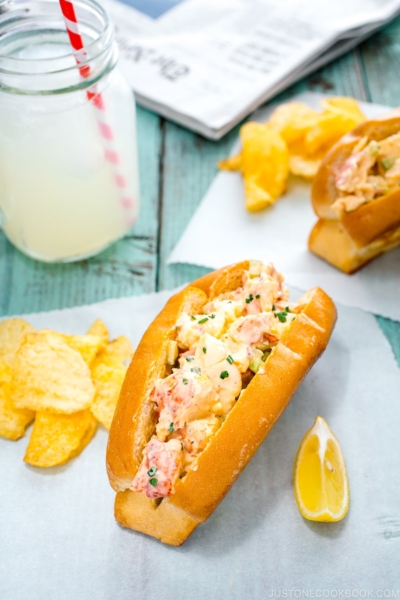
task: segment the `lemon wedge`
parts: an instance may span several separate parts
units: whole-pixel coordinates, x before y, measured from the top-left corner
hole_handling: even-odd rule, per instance
[[[338,521],[344,518],[348,511],[350,498],[347,473],[344,458],[339,443],[326,422],[322,417],[318,416],[313,426],[306,434],[301,443],[295,460],[294,477],[294,492],[299,511],[304,518],[315,521]]]

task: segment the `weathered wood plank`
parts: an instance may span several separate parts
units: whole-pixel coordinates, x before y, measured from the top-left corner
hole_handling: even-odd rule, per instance
[[[329,94],[350,96],[360,100],[367,100],[368,96],[365,84],[362,62],[357,48],[354,51],[347,54],[296,84],[278,96],[274,101],[282,101],[294,94],[306,91],[312,91]]]
[[[216,162],[227,155],[238,134],[238,127],[232,131],[220,141],[216,143],[194,134],[173,123],[165,122],[165,148],[162,172],[162,201],[160,215],[160,231],[158,289],[171,289],[208,271],[202,267],[194,267],[190,265],[175,265],[170,267],[166,267],[166,261],[170,252],[188,223],[201,199],[205,193],[217,171]]]
[[[400,102],[400,98],[398,80],[398,75],[400,67],[400,16],[389,25],[375,35],[370,38],[360,46],[360,53],[364,77],[366,82],[368,97],[370,101],[391,106],[399,106]]]
[[[101,254],[91,259],[69,264],[46,264],[31,260],[18,251],[0,233],[0,311],[1,315],[47,310],[94,302],[110,297],[116,297],[154,291],[156,276],[159,192],[159,167],[162,139],[159,116],[138,107],[138,136],[142,202],[139,220],[126,237]]]

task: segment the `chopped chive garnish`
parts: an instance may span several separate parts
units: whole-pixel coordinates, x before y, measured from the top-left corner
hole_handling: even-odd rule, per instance
[[[188,383],[188,379],[184,378],[182,381],[184,385],[187,385]]]
[[[150,484],[155,487],[157,485],[158,481],[156,478],[151,478],[149,481]]]
[[[260,299],[260,294],[257,294],[255,298],[258,299]]]
[[[198,367],[194,367],[190,369],[190,371],[196,373],[196,374],[200,374],[201,373],[201,369]]]
[[[287,319],[287,314],[285,311],[281,311],[281,312],[274,313],[274,316],[278,318],[280,322],[285,323]]]
[[[214,319],[215,318],[215,314],[214,313],[210,315],[209,314],[209,318]]]
[[[149,477],[153,477],[157,471],[158,470],[157,467],[153,466],[152,466],[147,473]]]
[[[229,364],[233,364],[234,360],[231,355],[228,355],[226,360],[227,360]]]
[[[202,324],[208,321],[208,317],[206,317],[204,318],[197,322],[200,324]]]
[[[188,362],[192,362],[194,359],[194,357],[188,356],[190,357],[186,357],[186,361]]]
[[[193,315],[191,315],[191,319],[194,320],[196,320],[196,317]]]
[[[247,304],[253,301],[253,299],[254,299],[252,294],[250,293],[248,297],[248,298],[245,299],[245,301]]]
[[[272,311],[275,311],[276,309],[275,305],[272,305]]]
[[[202,350],[204,354],[207,352],[207,348],[205,347],[203,347]]]
[[[175,423],[171,422],[168,429],[171,433],[175,431],[174,428],[174,424]]]
[[[288,305],[285,309],[285,310],[288,314],[290,311],[290,309]]]
[[[222,379],[226,379],[225,378],[229,377],[229,375],[228,371],[222,371],[220,375],[221,380]]]

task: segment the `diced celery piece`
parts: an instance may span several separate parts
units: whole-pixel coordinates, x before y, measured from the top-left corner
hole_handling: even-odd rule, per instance
[[[378,144],[375,142],[371,142],[370,146],[369,144],[369,148],[370,154],[374,157],[375,157],[379,154],[380,148],[379,144]]]
[[[382,166],[385,171],[389,170],[393,165],[395,161],[395,158],[393,157],[385,157],[380,160]]]
[[[263,354],[260,350],[256,349],[255,351],[254,349],[254,354],[252,359],[249,365],[249,369],[255,373],[257,373],[259,369],[263,363],[262,356],[263,358]]]
[[[264,362],[265,362],[271,353],[272,348],[271,350],[271,348],[269,349],[263,353],[262,360]]]

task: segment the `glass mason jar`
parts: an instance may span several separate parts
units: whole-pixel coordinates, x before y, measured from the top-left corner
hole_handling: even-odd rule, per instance
[[[139,202],[135,109],[133,93],[117,67],[117,52],[112,25],[105,10],[93,0],[75,0],[74,5],[84,51],[73,53],[58,0],[0,0],[0,224],[9,240],[24,253],[34,258],[48,262],[77,260],[97,253],[125,234],[137,217]]]

